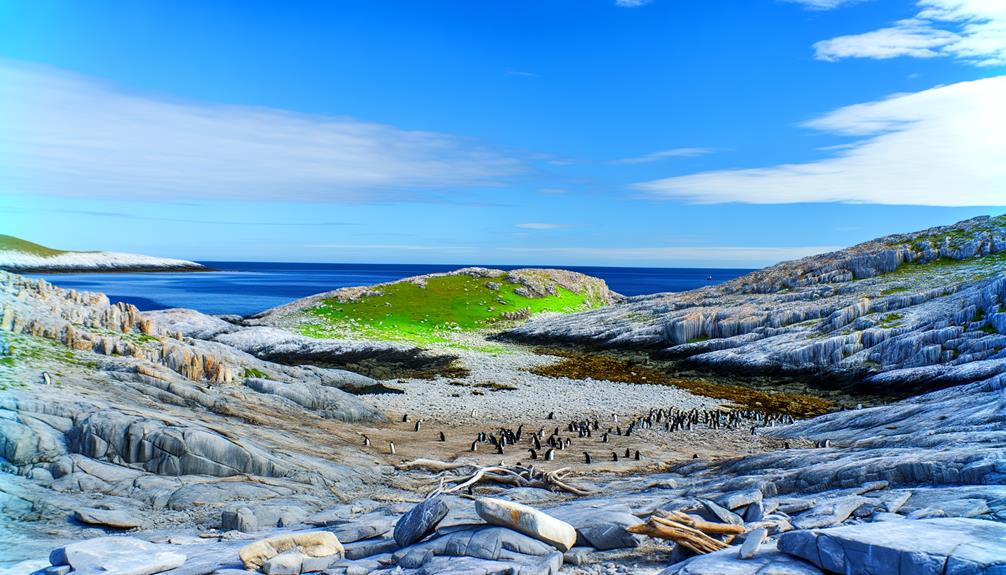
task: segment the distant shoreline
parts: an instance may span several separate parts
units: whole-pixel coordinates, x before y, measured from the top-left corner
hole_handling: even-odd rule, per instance
[[[96,267],[78,268],[18,268],[14,269],[0,268],[10,273],[23,274],[86,274],[91,273],[96,274],[119,273],[153,273],[206,272],[216,272],[221,270],[204,266],[195,267],[181,266],[168,267],[148,266],[135,266],[133,267],[120,267],[100,268]]]

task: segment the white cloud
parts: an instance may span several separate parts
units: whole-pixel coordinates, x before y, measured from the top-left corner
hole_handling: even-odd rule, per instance
[[[635,7],[639,7],[650,3],[653,0],[615,0],[615,5],[621,7],[626,7],[630,8]]]
[[[667,262],[673,263],[680,262],[690,263],[701,262],[744,266],[749,265],[764,265],[842,249],[835,246],[759,247],[745,246],[658,246],[656,247],[542,247],[500,248],[501,251],[518,252],[543,259],[547,258],[597,261],[642,262],[654,263]]]
[[[549,223],[516,223],[514,227],[525,229],[546,230],[570,228],[575,226],[571,224]]]
[[[800,4],[804,6],[805,8],[813,10],[829,10],[837,8],[844,5],[856,3],[863,1],[864,0],[783,0],[786,2]]]
[[[682,147],[655,152],[636,157],[625,158],[613,161],[612,163],[619,164],[636,164],[653,162],[675,157],[692,157],[706,155],[715,152],[713,148],[695,147]]]
[[[1006,206],[1006,105],[1006,75],[930,89],[917,93],[897,95],[878,101],[841,108],[807,123],[806,127],[860,139],[828,158],[813,162],[777,165],[760,168],[710,171],[637,184],[636,187],[657,197],[705,203],[738,202],[765,204],[807,202],[838,202],[946,206]]]
[[[905,56],[922,58],[941,57],[954,57],[980,66],[1006,65],[1006,0],[917,0],[918,12],[913,18],[898,21],[891,26],[860,34],[842,36],[818,42],[814,46],[817,59],[832,61],[853,57],[883,59]]]
[[[449,199],[447,188],[493,184],[524,170],[523,163],[458,137],[439,133],[403,130],[391,126],[338,117],[297,114],[275,109],[190,103],[125,93],[84,77],[0,60],[0,150],[0,188],[27,194],[140,199],[203,200],[224,199],[347,202],[398,199]]]

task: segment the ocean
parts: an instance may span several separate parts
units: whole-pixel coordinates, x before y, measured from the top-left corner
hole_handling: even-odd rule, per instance
[[[455,265],[272,263],[262,262],[232,262],[206,261],[201,263],[219,271],[205,272],[89,273],[79,274],[31,274],[32,277],[42,277],[60,287],[106,293],[112,300],[130,303],[145,311],[178,307],[195,309],[204,313],[250,315],[307,296],[337,288],[375,284],[422,274],[450,271],[465,266]],[[751,271],[745,269],[665,268],[596,267],[556,266],[603,278],[614,291],[630,296],[666,292],[685,291],[730,280]],[[508,270],[526,266],[487,266]]]

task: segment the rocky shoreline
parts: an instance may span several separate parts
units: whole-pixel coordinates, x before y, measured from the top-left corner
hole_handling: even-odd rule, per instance
[[[1006,568],[1006,340],[1006,271],[999,261],[1006,222],[989,218],[863,244],[849,250],[778,266],[722,286],[688,293],[634,298],[589,312],[542,315],[504,334],[504,340],[542,343],[580,341],[617,348],[666,350],[698,365],[741,371],[770,369],[866,379],[870,385],[940,388],[893,404],[845,410],[797,421],[667,386],[543,378],[525,371],[538,362],[552,361],[517,343],[471,342],[471,346],[430,351],[399,343],[312,339],[280,329],[182,310],[142,313],[132,306],[0,271],[0,509],[13,544],[1,547],[0,573],[180,575],[263,573],[647,574],[998,573]],[[382,376],[381,364],[442,367],[446,357],[467,372],[427,379]],[[372,377],[337,367],[369,368]]]

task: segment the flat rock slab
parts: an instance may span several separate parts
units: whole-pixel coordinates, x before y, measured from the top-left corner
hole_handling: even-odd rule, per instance
[[[822,571],[809,563],[777,551],[773,544],[764,544],[750,559],[739,559],[736,546],[709,554],[697,556],[672,566],[662,571],[657,575],[823,575]],[[888,573],[885,571],[876,573]]]
[[[577,537],[575,529],[569,524],[534,508],[521,504],[494,498],[481,498],[476,501],[476,511],[479,516],[488,523],[509,528],[526,535],[553,545],[561,551],[566,552],[575,545]]]
[[[90,509],[82,509],[75,511],[74,516],[76,520],[86,524],[102,526],[117,529],[131,529],[136,528],[142,525],[142,521],[132,514],[126,511],[118,510]]]
[[[405,547],[419,541],[432,532],[449,511],[448,505],[438,496],[424,501],[414,507],[399,519],[394,528],[394,538],[400,547]]]
[[[846,520],[858,508],[869,501],[868,499],[857,495],[820,501],[816,506],[794,518],[792,522],[793,526],[798,529],[808,529],[830,527],[838,524]]]
[[[955,575],[999,575],[1006,572],[1006,524],[977,519],[955,518],[941,518],[860,524],[817,530],[789,532],[781,536],[778,545],[780,550],[792,555],[803,558],[826,570],[842,573],[881,573],[896,572],[902,575],[950,574]]]
[[[77,575],[151,575],[180,567],[186,562],[186,555],[175,551],[171,551],[168,547],[151,543],[131,537],[102,537],[74,543],[63,548],[62,556]]]

